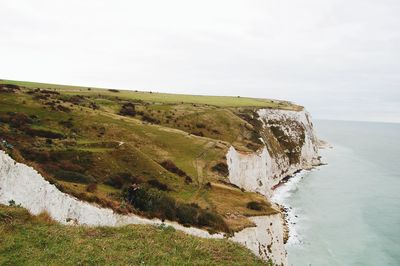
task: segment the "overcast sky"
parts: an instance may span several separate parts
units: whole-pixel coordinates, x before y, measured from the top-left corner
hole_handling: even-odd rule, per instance
[[[306,106],[314,118],[400,122],[400,0],[256,0],[237,1],[233,0],[193,1],[188,0],[132,1],[71,0],[67,1],[48,0],[22,1],[0,0],[0,78],[44,82],[196,94],[235,95],[283,99],[290,100]]]

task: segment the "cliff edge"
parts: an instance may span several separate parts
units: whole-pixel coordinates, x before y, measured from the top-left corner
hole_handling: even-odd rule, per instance
[[[270,201],[273,189],[291,175],[302,169],[308,169],[319,163],[316,139],[310,117],[303,107],[284,101],[238,97],[180,95],[150,92],[124,91],[1,80],[0,85],[0,148],[6,152],[0,152],[0,202],[6,204],[10,201],[20,204],[34,214],[46,211],[59,223],[98,226],[118,226],[128,224],[148,224],[157,225],[163,223],[190,234],[205,238],[228,238],[245,246],[258,256],[279,265],[287,263],[284,241],[285,230],[279,206]]]
[[[264,147],[253,153],[237,151],[232,145],[227,155],[227,162],[229,170],[229,181],[234,184],[246,190],[259,193],[269,198],[272,194],[274,188],[285,178],[292,175],[300,170],[309,169],[320,164],[320,158],[318,154],[318,140],[314,132],[310,115],[306,110],[296,111],[265,109],[257,110],[258,118],[262,123],[260,134]]]

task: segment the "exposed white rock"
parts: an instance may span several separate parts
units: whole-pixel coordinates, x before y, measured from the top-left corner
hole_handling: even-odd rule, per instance
[[[248,153],[238,152],[232,145],[226,154],[229,173],[229,178],[230,182],[246,190],[256,192],[266,196],[268,199],[272,196],[274,188],[287,176],[293,175],[296,172],[303,169],[309,169],[316,165],[320,164],[318,153],[319,142],[314,133],[313,126],[309,113],[304,110],[300,111],[294,111],[270,109],[258,109],[259,119],[263,122],[264,130],[270,130],[271,126],[280,131],[285,137],[294,143],[301,143],[301,145],[295,145],[294,150],[299,156],[299,160],[294,163],[290,163],[290,157],[286,154],[292,152],[286,147],[281,147],[277,138],[272,134],[267,135],[261,140],[266,147],[255,153]],[[284,234],[284,221],[282,215],[278,214],[271,216],[252,217],[251,218],[257,226],[245,229],[234,236],[235,241],[242,243],[265,259],[270,259],[276,264],[287,265],[287,258],[283,240]],[[272,142],[279,145],[274,147]]]
[[[301,147],[296,147],[300,153],[300,159],[298,163],[290,164],[289,158],[282,148],[282,152],[271,153],[272,149],[268,139],[263,140],[265,146],[261,151],[254,153],[246,153],[238,152],[233,146],[229,149],[226,157],[229,171],[229,178],[230,182],[246,190],[260,193],[268,197],[272,196],[272,189],[285,177],[291,175],[297,171],[303,169],[308,169],[319,163],[318,148],[318,141],[314,133],[310,115],[305,111],[294,111],[270,109],[259,109],[258,114],[265,127],[269,127],[273,126],[278,127],[287,137],[295,142],[303,143]],[[296,130],[296,126],[301,128]]]
[[[86,202],[83,202],[71,196],[60,191],[53,185],[48,182],[33,168],[15,161],[3,151],[0,150],[0,203],[7,205],[11,200],[25,208],[31,213],[35,215],[46,212],[55,220],[63,224],[98,226],[120,226],[130,224],[142,224],[159,225],[163,222],[157,219],[148,219],[140,217],[136,215],[122,215],[114,213],[111,209],[102,208]],[[242,231],[235,234],[230,240],[242,244],[251,250],[255,254],[264,259],[271,259],[275,262],[285,264],[286,255],[282,253],[283,249],[283,243],[282,222],[278,215],[271,216],[253,217],[250,218],[258,227],[247,228]],[[166,222],[164,223],[188,234],[205,238],[224,238],[224,234],[209,234],[207,231],[191,227],[185,227],[179,224],[172,222]],[[272,254],[268,250],[268,246],[272,249]]]
[[[15,161],[4,152],[0,150],[0,203],[5,204],[12,200],[29,210],[33,214],[38,214],[45,211],[55,220],[64,224],[79,224],[93,226],[119,226],[129,224],[145,224],[158,225],[162,223],[160,220],[143,218],[136,215],[122,215],[114,213],[111,209],[102,208],[92,204],[81,201],[67,194],[63,193],[47,181],[33,168]],[[228,150],[227,157],[230,182],[244,189],[260,193],[268,197],[272,195],[272,188],[280,182],[282,178],[292,174],[298,170],[310,168],[319,162],[317,147],[317,142],[308,113],[304,111],[292,111],[261,109],[258,114],[265,127],[272,126],[278,126],[288,136],[294,140],[299,140],[302,135],[290,125],[295,122],[304,129],[304,139],[302,147],[295,147],[301,150],[300,162],[291,165],[285,152],[272,154],[268,138],[261,139],[266,146],[257,153],[243,153],[236,151],[233,146]],[[235,234],[230,240],[243,244],[255,254],[266,260],[270,259],[276,264],[287,265],[287,259],[283,241],[283,220],[280,214],[268,216],[250,217],[257,227],[247,228]],[[191,235],[207,238],[223,238],[224,234],[210,234],[206,231],[196,228],[183,226],[173,222],[165,222],[165,224]],[[285,121],[289,123],[281,123]]]
[[[256,227],[245,228],[245,229],[235,234],[232,240],[241,243],[266,261],[270,259],[274,264],[281,265],[287,265],[287,259],[286,252],[284,247],[282,219],[281,214],[277,214],[273,215],[253,217],[249,218],[256,224]]]
[[[95,226],[120,226],[128,224],[145,224],[158,225],[163,222],[158,219],[146,219],[136,215],[122,215],[114,213],[111,209],[102,208],[86,202],[83,202],[71,196],[60,191],[53,185],[47,181],[35,170],[32,167],[16,162],[3,151],[0,150],[0,203],[7,205],[11,200],[25,208],[31,213],[35,215],[46,212],[55,220],[63,224],[71,224]],[[224,238],[223,234],[210,234],[206,231],[197,228],[185,227],[177,223],[171,222],[165,222],[165,224],[191,235],[207,238]]]
[[[293,122],[297,122],[304,130],[304,142],[302,147],[297,147],[301,149],[300,163],[296,165],[298,166],[296,170],[304,169],[308,169],[319,163],[318,148],[318,139],[315,134],[312,121],[311,116],[306,110],[299,111],[295,111],[274,109],[260,109],[258,112],[259,117],[264,124],[264,126],[271,126],[271,121],[279,121],[274,125],[281,128],[285,133],[290,138],[294,140],[298,140],[303,136],[298,129],[297,131],[295,126],[293,126]]]
[[[279,176],[281,172],[279,167],[288,164],[283,160],[279,161],[271,157],[267,148],[263,148],[260,153],[243,153],[237,152],[233,146],[231,146],[227,154],[227,161],[229,172],[229,181],[234,184],[248,191],[257,192],[266,196],[270,196],[272,187],[281,181],[275,177]]]

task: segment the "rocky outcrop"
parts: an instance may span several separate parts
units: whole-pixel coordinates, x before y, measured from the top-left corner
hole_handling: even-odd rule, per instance
[[[312,168],[314,166],[319,164],[318,147],[318,141],[314,133],[313,126],[310,116],[305,110],[300,111],[296,111],[269,109],[260,109],[257,113],[259,118],[263,124],[260,134],[265,147],[255,153],[248,153],[237,151],[232,145],[227,154],[227,162],[229,170],[229,178],[230,182],[246,190],[260,193],[268,197],[272,195],[273,188],[281,182],[283,178],[292,175],[299,170]]]

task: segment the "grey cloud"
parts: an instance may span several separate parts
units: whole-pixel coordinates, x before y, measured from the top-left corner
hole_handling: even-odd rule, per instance
[[[184,93],[207,94],[240,95],[286,99],[305,105],[316,118],[389,121],[400,122],[400,18],[400,2],[392,0],[352,0],[260,1],[151,1],[93,1],[60,1],[40,0],[36,1],[3,1],[0,5],[2,12],[0,19],[0,55],[2,63],[0,67],[1,78],[108,87],[114,87]]]

